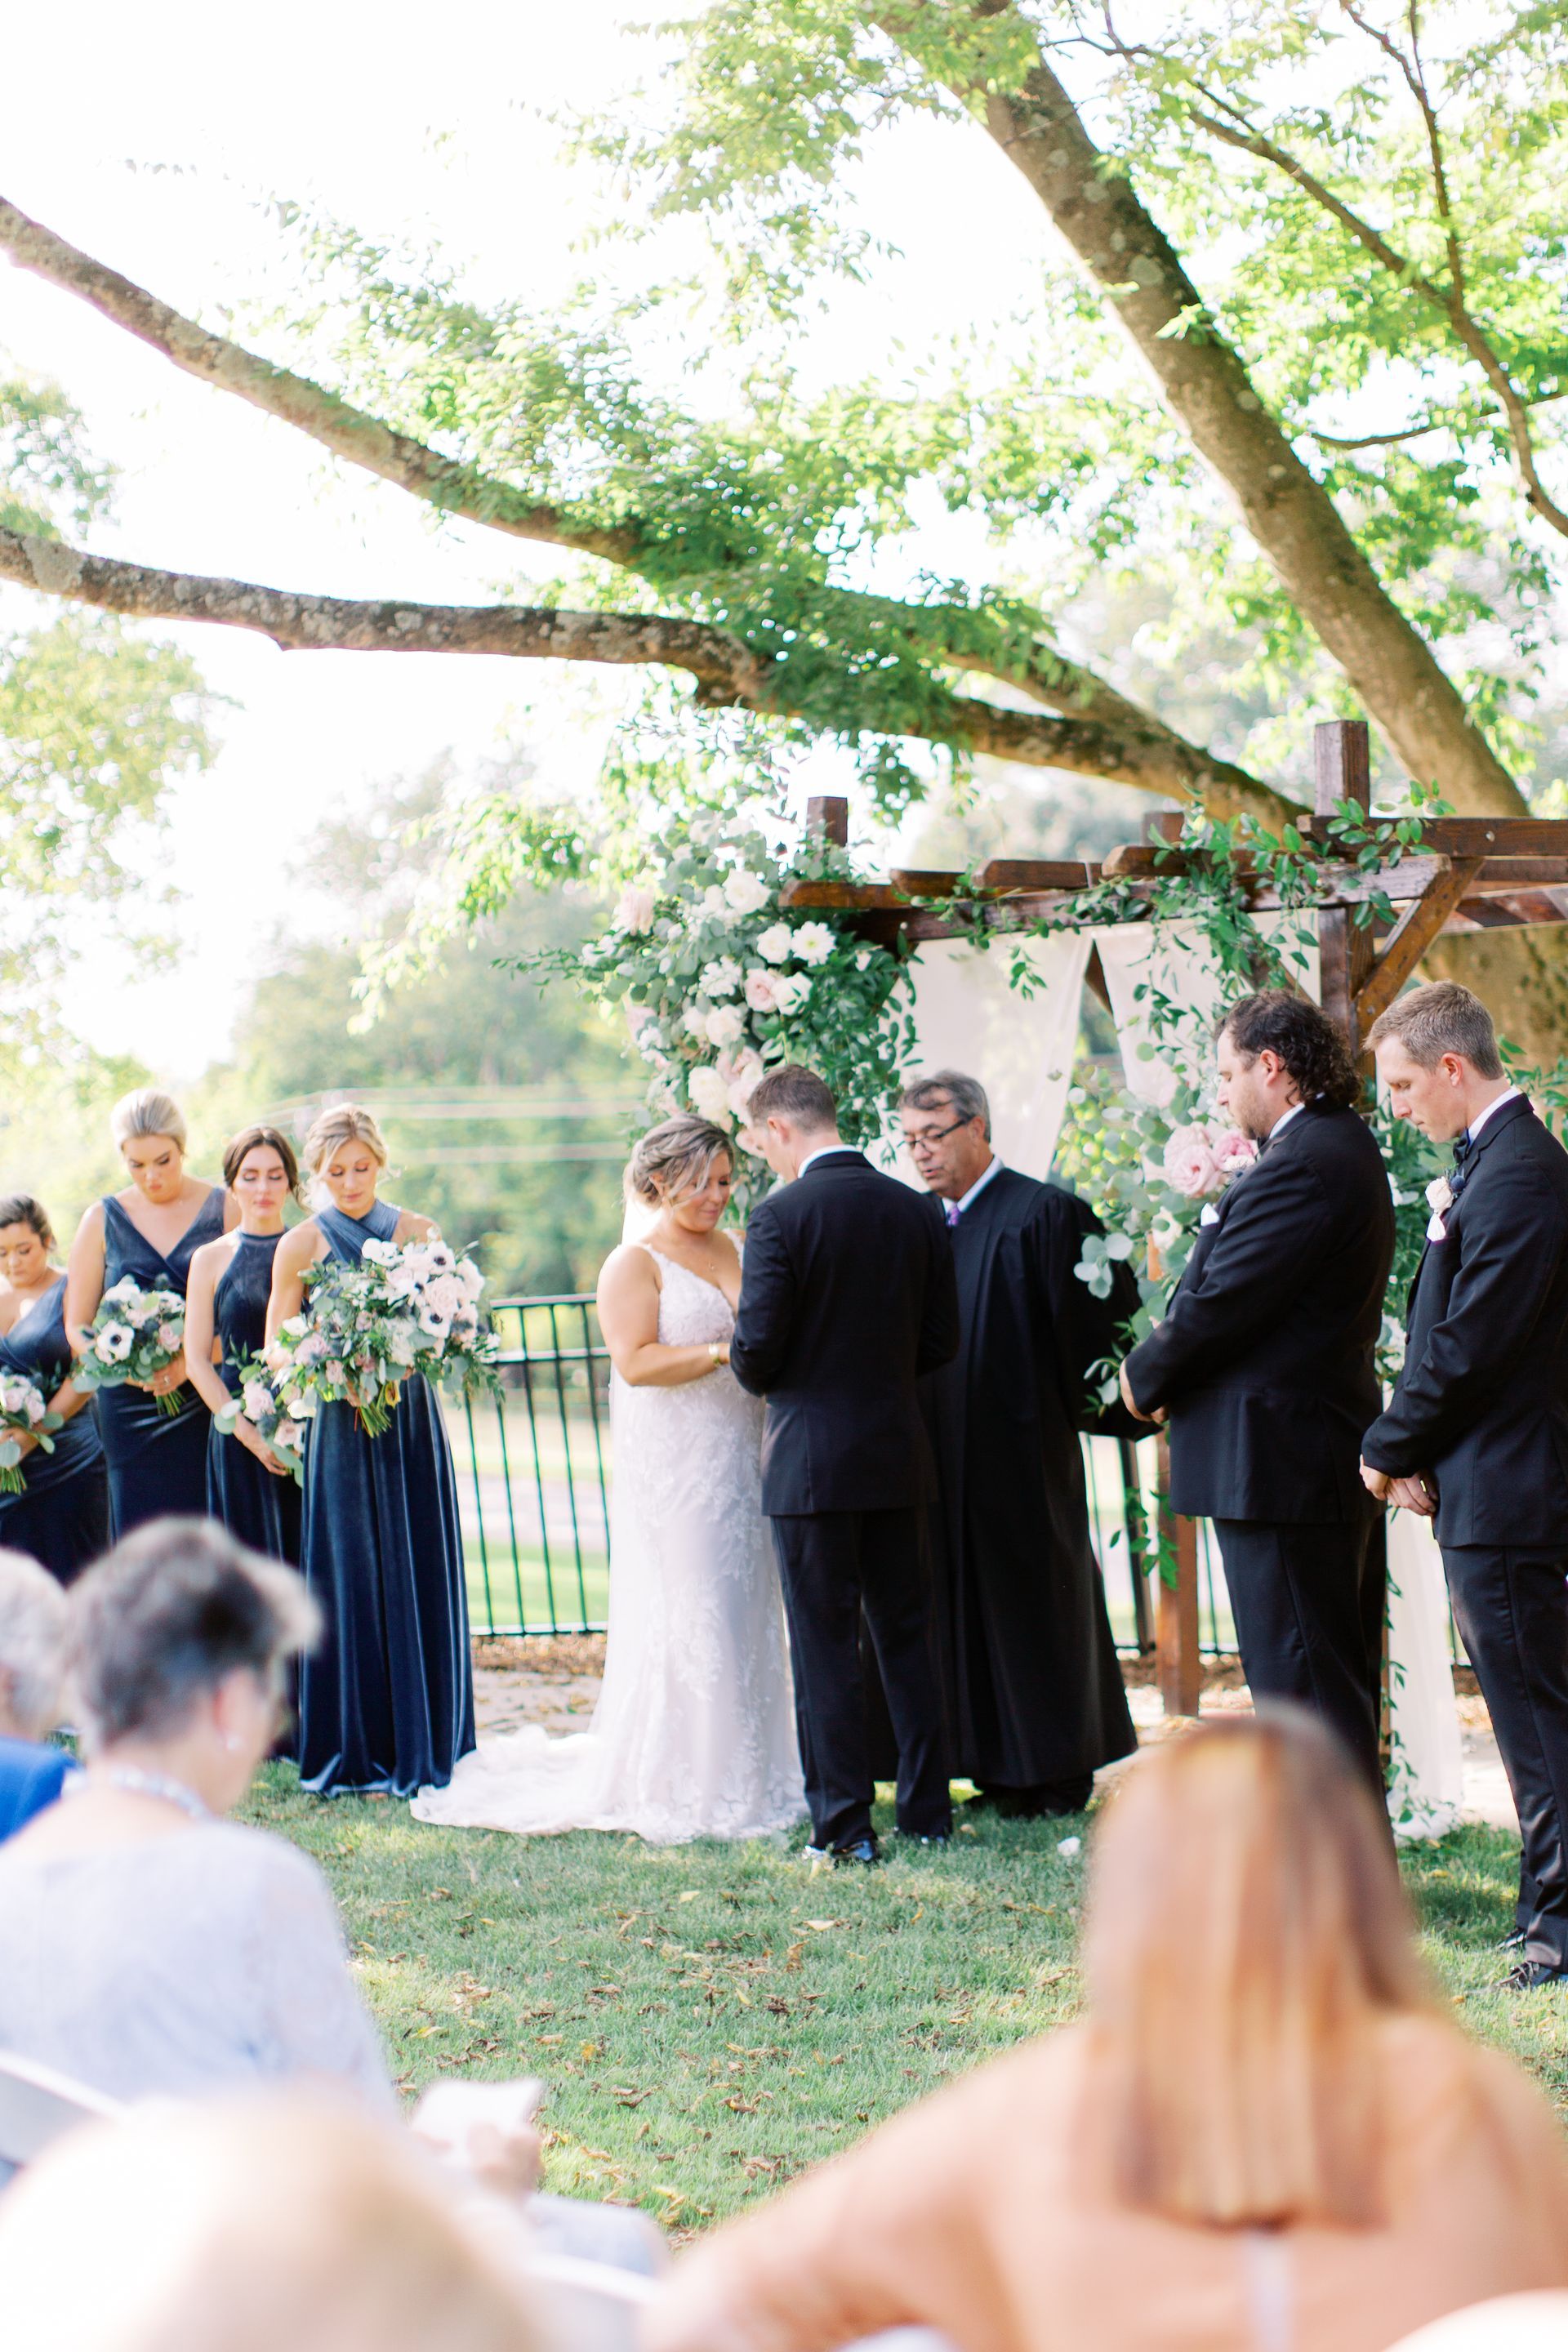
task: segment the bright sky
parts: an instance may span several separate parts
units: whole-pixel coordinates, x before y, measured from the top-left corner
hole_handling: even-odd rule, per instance
[[[64,0],[55,10],[13,11],[5,33],[9,86],[33,100],[8,108],[4,194],[83,247],[207,322],[256,291],[279,240],[259,198],[310,197],[373,236],[434,235],[455,257],[472,258],[478,288],[547,301],[584,266],[572,248],[592,222],[593,181],[559,163],[552,112],[608,113],[650,58],[629,27],[661,12],[645,0],[454,0],[440,15],[395,0],[368,15],[340,1],[276,6],[263,17],[199,0],[162,0],[150,11],[97,0]],[[282,868],[299,837],[324,814],[350,810],[380,778],[416,773],[446,750],[469,763],[522,739],[555,784],[592,772],[604,728],[605,676],[459,657],[286,654],[239,633],[188,628],[180,635],[220,696],[218,766],[180,793],[169,872],[183,892],[174,971],[142,981],[108,959],[89,963],[72,995],[74,1023],[103,1050],[136,1051],[168,1078],[187,1078],[225,1048],[237,1001],[290,900]],[[416,500],[332,466],[302,436],[190,380],[64,293],[0,266],[0,346],[26,368],[57,378],[86,415],[93,448],[123,467],[116,524],[93,544],[147,562],[341,594],[486,602],[506,576],[549,576],[553,558],[463,527],[437,538]],[[916,123],[897,132],[868,173],[868,217],[906,256],[878,290],[841,306],[817,332],[822,370],[884,362],[895,339],[914,352],[949,328],[1005,317],[1049,251],[1049,230],[987,142]],[[981,559],[973,534],[934,528],[926,561],[953,572]],[[0,622],[21,624],[39,608],[16,591],[0,597]]]

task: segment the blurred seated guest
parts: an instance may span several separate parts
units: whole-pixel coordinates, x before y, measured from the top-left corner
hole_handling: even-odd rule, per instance
[[[37,1813],[54,1802],[73,1766],[68,1754],[46,1743],[46,1735],[58,1725],[68,1612],[64,1591],[35,1559],[18,1552],[0,1548],[0,1843],[9,1838]]]
[[[287,1666],[315,1636],[319,1615],[295,1570],[244,1549],[213,1520],[164,1519],[138,1528],[73,1588],[71,1655],[88,1763],[67,1801],[37,1818],[0,1851],[0,2049],[54,2069],[112,2097],[197,2096],[239,2084],[317,2077],[338,2083],[383,2116],[397,2108],[374,2029],[351,1977],[333,1899],[320,1869],[285,1838],[222,1819],[243,1797],[275,1734]],[[540,2196],[530,2206],[536,2238],[553,2251],[648,2272],[662,2261],[662,2239],[647,2217],[584,2201]],[[416,2116],[415,2126],[460,2164],[514,2188],[537,2177],[538,2144],[531,2128],[462,2128]]]
[[[975,1782],[979,1801],[1016,1819],[1076,1811],[1088,1804],[1097,1768],[1132,1752],[1136,1743],[1090,1534],[1080,1431],[1134,1438],[1148,1432],[1119,1402],[1103,1407],[1089,1381],[1091,1367],[1125,1351],[1124,1329],[1140,1301],[1129,1265],[1108,1260],[1109,1290],[1100,1299],[1073,1272],[1100,1223],[1077,1196],[1005,1167],[993,1149],[988,1097],[977,1079],[946,1068],[908,1086],[900,1100],[904,1140],[920,1178],[945,1207],[959,1294],[962,1336],[957,1358],[921,1382],[921,1401],[937,1466],[937,1490],[930,1510],[937,1633],[954,1773]]]
[[[227,2083],[309,2074],[345,2079],[387,2113],[394,2104],[375,2034],[350,1976],[332,1899],[319,1868],[285,1839],[222,1819],[243,1797],[274,1736],[286,1665],[315,1633],[316,1612],[295,1572],[244,1550],[212,1521],[168,1518],[138,1528],[72,1588],[73,1668],[88,1767],[70,1801],[40,1816],[0,1851],[0,2047],[71,2075],[114,2097],[199,2093]]]
[[[0,1197],[0,1271],[8,1286],[0,1295],[0,1377],[17,1374],[35,1382],[63,1425],[52,1433],[52,1450],[45,1450],[32,1435],[22,1435],[23,1492],[0,1494],[0,1546],[29,1553],[66,1584],[107,1548],[109,1538],[108,1481],[103,1447],[90,1396],[70,1380],[73,1358],[65,1323],[66,1275],[55,1261],[56,1239],[42,1203],[26,1193]]]
[[[1441,2314],[1499,2294],[1568,2286],[1568,2153],[1548,2104],[1510,2062],[1465,2040],[1423,1981],[1387,1837],[1370,1790],[1330,1733],[1284,1706],[1194,1732],[1141,1761],[1108,1810],[1096,1847],[1085,1958],[1087,2019],[1015,2051],[903,2115],[755,2214],[718,2231],[679,2265],[645,2335],[646,2352],[814,2352],[903,2324],[931,2326],[975,2352],[1240,2352],[1287,2342],[1294,2352],[1373,2352]]]
[[[400,2134],[330,2098],[276,2093],[184,2108],[156,2106],[116,2123],[94,2124],[60,2139],[0,2200],[0,2297],[9,2340],[34,2352],[533,2352],[542,2336],[521,2262],[508,2262],[456,2205],[437,2168]]]

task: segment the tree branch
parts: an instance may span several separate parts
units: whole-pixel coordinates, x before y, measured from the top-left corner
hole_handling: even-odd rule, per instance
[[[817,717],[795,697],[787,664],[768,660],[723,630],[671,615],[583,612],[506,605],[466,607],[394,601],[359,602],[273,589],[243,581],[176,572],[89,555],[59,541],[31,538],[0,528],[0,575],[26,587],[141,618],[215,624],[265,635],[282,649],[447,653],[675,667],[693,677],[700,703],[787,717]],[[1200,798],[1219,814],[1248,809],[1274,826],[1298,813],[1294,804],[1236,770],[1226,771],[1183,740],[1111,725],[1012,711],[939,688],[921,723],[900,730],[960,751],[1100,777],[1180,799]]]
[[[610,531],[591,527],[395,430],[310,380],[279,367],[194,321],[0,198],[0,243],[16,263],[79,298],[194,376],[290,425],[334,453],[450,513],[514,536],[568,547],[636,572],[653,549],[656,536],[640,519]],[[952,613],[952,643],[939,640],[924,648],[929,659],[1016,684],[1047,707],[1105,725],[1119,742],[1144,747],[1137,763],[1151,790],[1184,796],[1215,792],[1207,804],[1222,815],[1246,806],[1276,824],[1291,805],[1233,763],[1215,760],[1083,667],[1052,652],[1037,665],[1000,667],[966,648],[973,615]],[[945,612],[844,590],[835,593],[846,614],[903,624],[913,639]],[[757,667],[756,659],[728,632],[709,630],[706,636]],[[547,653],[561,647],[509,645],[469,649]],[[971,730],[975,703],[955,696],[951,702]],[[697,625],[664,620],[657,628],[697,630]],[[229,611],[201,615],[247,625]],[[620,656],[596,652],[569,657],[612,659]],[[1030,759],[1026,748],[1003,755]]]

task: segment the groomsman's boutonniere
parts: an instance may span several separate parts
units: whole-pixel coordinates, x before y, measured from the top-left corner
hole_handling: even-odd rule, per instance
[[[1446,1238],[1445,1214],[1453,1204],[1454,1194],[1447,1176],[1438,1176],[1426,1186],[1426,1196],[1432,1213],[1426,1230],[1426,1239],[1430,1242],[1440,1242]]]

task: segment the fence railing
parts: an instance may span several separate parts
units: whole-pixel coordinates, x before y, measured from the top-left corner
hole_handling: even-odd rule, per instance
[[[476,1633],[547,1634],[600,1630],[608,1613],[609,1497],[614,1468],[608,1396],[609,1360],[591,1293],[500,1299],[491,1305],[500,1346],[500,1394],[446,1405],[457,1460],[471,1621]],[[1147,1580],[1135,1569],[1131,1528],[1152,1506],[1152,1449],[1096,1435],[1082,1440],[1091,1531],[1119,1648],[1134,1654],[1152,1647],[1152,1613]],[[1234,1651],[1235,1637],[1217,1546],[1206,1523],[1200,1523],[1198,1560],[1202,1647],[1209,1655]]]

